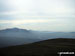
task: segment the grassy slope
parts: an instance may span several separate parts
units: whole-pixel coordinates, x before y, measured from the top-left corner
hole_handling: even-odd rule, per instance
[[[56,54],[61,51],[72,51],[73,52],[74,51],[75,53],[75,39],[68,39],[62,38],[58,38],[56,39],[51,39],[47,40],[34,43],[23,45],[16,46],[4,48],[0,49],[0,51],[1,55],[5,55],[6,56],[6,55],[11,56],[60,56]]]

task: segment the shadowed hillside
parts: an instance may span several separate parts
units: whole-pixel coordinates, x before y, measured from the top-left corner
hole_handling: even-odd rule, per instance
[[[56,53],[60,52],[64,51],[62,52],[66,51],[64,52],[70,52],[68,51],[72,52],[70,51],[75,52],[75,39],[65,38],[58,38],[56,39],[51,39],[42,41],[29,44],[24,45],[14,46],[3,48],[0,49],[0,53],[2,53],[0,55],[3,55],[7,56],[5,55],[10,56],[60,56]]]

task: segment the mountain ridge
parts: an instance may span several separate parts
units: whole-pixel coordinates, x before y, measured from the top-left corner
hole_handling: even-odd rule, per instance
[[[67,32],[69,33],[65,32],[67,33],[63,32],[48,32],[40,31],[36,31],[24,29],[15,28],[11,28],[9,29],[1,30],[0,33],[0,47],[4,47],[16,45],[26,44],[39,41],[50,39],[59,38],[75,38],[75,33],[73,33],[75,32],[71,33]]]

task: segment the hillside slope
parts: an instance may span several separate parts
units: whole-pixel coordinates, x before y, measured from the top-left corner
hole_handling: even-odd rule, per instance
[[[56,53],[61,52],[65,52],[63,51],[67,52],[65,51],[70,52],[68,51],[72,52],[70,51],[75,52],[75,39],[65,38],[58,38],[56,39],[51,39],[42,41],[29,44],[16,46],[8,47],[0,49],[0,53],[2,53],[0,55],[4,55],[7,56],[5,55],[10,56],[60,56]]]

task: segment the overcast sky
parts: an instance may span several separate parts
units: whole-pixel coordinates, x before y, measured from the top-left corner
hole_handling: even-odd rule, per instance
[[[75,0],[0,0],[0,30],[8,28],[12,28],[16,27],[26,29],[34,30],[47,31],[51,31],[66,32],[75,32]]]

